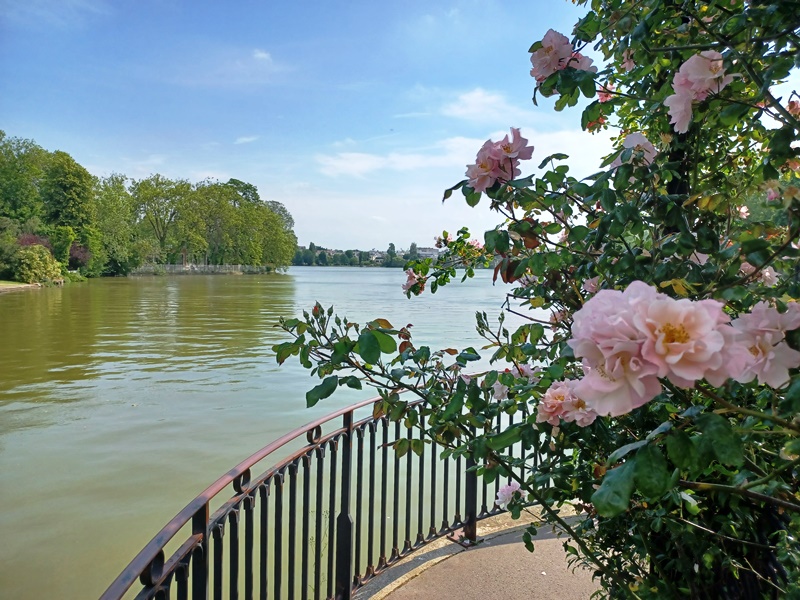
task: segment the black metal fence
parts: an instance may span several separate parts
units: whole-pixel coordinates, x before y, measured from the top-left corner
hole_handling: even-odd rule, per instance
[[[421,455],[410,452],[399,458],[392,446],[397,439],[423,436],[419,430],[372,415],[374,398],[340,410],[281,437],[232,469],[193,500],[153,538],[103,594],[102,600],[123,598],[150,599],[260,598],[345,599],[379,573],[432,540],[448,535],[456,541],[475,541],[477,521],[502,511],[493,503],[501,481],[486,485],[475,473],[470,458],[440,458],[441,448],[427,442]],[[264,460],[273,460],[288,449],[290,454],[255,478],[250,471]],[[232,484],[233,496],[223,493]]]

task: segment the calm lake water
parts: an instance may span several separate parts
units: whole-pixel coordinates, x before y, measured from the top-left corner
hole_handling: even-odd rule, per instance
[[[195,495],[235,464],[280,435],[334,409],[371,396],[369,391],[342,390],[313,409],[305,409],[304,393],[318,382],[294,362],[278,368],[271,346],[288,338],[275,326],[280,316],[298,316],[317,301],[360,323],[382,316],[397,326],[413,323],[414,342],[435,347],[482,345],[473,327],[476,309],[496,316],[508,288],[491,285],[491,271],[479,272],[476,278],[409,301],[399,288],[406,278],[399,269],[318,268],[293,267],[285,276],[201,276],[106,279],[66,287],[0,294],[0,599],[96,598],[144,544]]]

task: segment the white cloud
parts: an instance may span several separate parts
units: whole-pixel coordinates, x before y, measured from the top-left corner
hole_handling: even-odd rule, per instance
[[[474,139],[455,137],[440,141],[432,147],[405,152],[391,152],[385,155],[355,152],[341,152],[331,155],[318,154],[315,158],[322,174],[334,177],[345,176],[362,178],[371,173],[384,170],[400,172],[417,171],[422,169],[459,167],[474,152],[473,148],[482,143]]]
[[[234,142],[234,144],[244,144],[251,143],[259,139],[260,136],[242,136],[237,138]]]
[[[480,87],[473,90],[460,94],[456,100],[442,106],[441,111],[442,115],[474,122],[487,123],[499,122],[506,123],[511,122],[532,121],[537,117],[533,110],[523,109],[508,102],[502,94],[485,90]]]
[[[218,49],[209,55],[207,49],[203,48],[189,54],[181,59],[181,63],[174,68],[175,74],[169,78],[172,82],[184,85],[222,87],[261,85],[275,82],[277,75],[291,71],[291,67],[276,60],[266,51],[257,49],[250,51],[239,48]]]

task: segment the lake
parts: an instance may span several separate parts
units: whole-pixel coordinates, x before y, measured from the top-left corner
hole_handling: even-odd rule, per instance
[[[279,316],[298,316],[317,301],[358,322],[384,317],[398,327],[412,322],[415,345],[429,344],[433,349],[482,344],[473,327],[476,309],[496,317],[509,288],[491,284],[491,271],[479,271],[475,279],[409,300],[399,288],[406,278],[400,269],[293,267],[288,274],[260,276],[191,276],[103,279],[64,287],[0,294],[0,589],[0,598],[96,598],[146,542],[195,495],[235,464],[280,435],[336,409],[375,394],[343,389],[311,409],[305,409],[304,393],[318,382],[294,361],[279,368],[270,347],[289,338],[276,326]]]

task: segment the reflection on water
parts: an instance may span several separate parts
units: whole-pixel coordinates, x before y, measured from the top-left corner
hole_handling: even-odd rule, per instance
[[[475,310],[497,314],[506,289],[490,287],[490,272],[479,272],[477,280],[443,289],[435,295],[407,300],[399,288],[405,277],[396,269],[293,268],[287,276],[199,276],[97,280],[65,287],[0,295],[0,540],[0,597],[17,598],[95,598],[142,545],[195,494],[233,465],[284,432],[371,394],[343,389],[313,409],[304,409],[304,392],[315,384],[295,362],[278,368],[270,347],[286,338],[276,326],[279,316],[295,316],[318,301],[357,322],[383,316],[398,326],[413,323],[414,342],[434,347],[480,345],[474,330]]]

